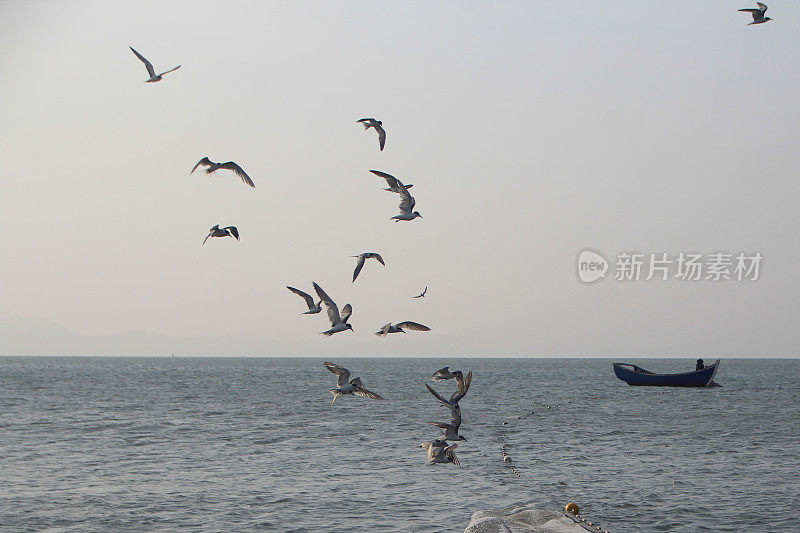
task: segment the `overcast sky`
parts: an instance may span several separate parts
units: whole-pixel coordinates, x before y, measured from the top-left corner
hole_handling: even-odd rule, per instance
[[[0,2],[0,204],[4,229],[0,289],[0,354],[64,354],[524,356],[797,356],[800,248],[797,239],[800,118],[800,6],[795,2],[770,2],[771,23],[747,27],[749,1],[626,2],[326,1],[313,2]],[[759,252],[764,256],[758,281],[615,281],[613,275],[588,286],[577,279],[576,258],[587,247],[613,261],[618,253]],[[340,306],[352,302],[354,330],[327,338],[317,334],[329,327],[324,314],[301,317],[304,303],[284,286],[310,291],[316,280]],[[398,201],[368,169],[380,169],[411,183],[422,219],[394,224]],[[252,190],[227,171],[215,177],[188,173],[201,157],[241,163],[257,186]],[[377,338],[372,334],[385,322],[421,321],[433,331]],[[158,72],[183,65],[159,83],[146,84],[147,73],[129,45],[151,60]],[[369,261],[355,284],[351,281],[355,253],[381,252],[387,267]],[[387,130],[386,149],[378,151],[377,135],[354,122],[374,115]],[[213,224],[238,226],[242,239],[202,239]],[[427,297],[412,300],[427,285]]]

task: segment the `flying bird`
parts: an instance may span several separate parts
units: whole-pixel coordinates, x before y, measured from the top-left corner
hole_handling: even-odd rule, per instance
[[[391,333],[406,333],[405,329],[416,331],[430,331],[430,328],[424,325],[414,322],[406,321],[393,325],[389,322],[374,334],[381,336],[385,336]]]
[[[331,323],[331,328],[321,333],[329,337],[336,333],[347,330],[353,330],[352,325],[347,322],[352,313],[352,308],[349,303],[344,306],[341,315],[337,306],[319,285],[313,282],[313,286],[320,299],[326,306],[329,319]]]
[[[360,377],[349,380],[350,374],[350,370],[330,362],[323,362],[323,365],[331,372],[337,375],[337,387],[329,390],[333,395],[331,406],[340,395],[357,395],[373,399],[384,400],[381,396],[369,390],[364,387]]]
[[[351,257],[357,258],[357,263],[353,275],[353,281],[354,283],[363,267],[366,259],[370,258],[374,258],[380,263],[385,266],[385,263],[381,256],[378,253],[368,252]]]
[[[401,198],[399,205],[400,214],[390,218],[397,222],[401,220],[408,221],[412,220],[418,217],[422,217],[418,211],[412,211],[415,205],[415,200],[399,180],[397,180],[400,190],[397,192],[400,194]]]
[[[201,165],[206,166],[205,171],[208,175],[220,169],[232,170],[237,176],[241,178],[243,182],[253,188],[255,187],[253,181],[239,165],[232,161],[221,163],[212,162],[208,157],[204,157],[196,164],[190,173],[191,174]]]
[[[460,410],[456,411],[453,411],[453,423],[449,424],[440,422],[429,422],[429,424],[436,426],[442,430],[441,440],[450,441],[466,441],[467,439],[459,434],[458,432],[461,422]]]
[[[452,394],[450,399],[448,400],[442,396],[429,385],[426,383],[425,385],[429,392],[433,395],[445,406],[451,410],[451,416],[455,416],[454,412],[458,411],[458,415],[460,418],[460,412],[459,401],[462,399],[469,389],[472,378],[472,371],[469,371],[465,379],[461,380],[457,379],[458,383],[458,390]]]
[[[157,74],[155,73],[153,65],[143,56],[130,46],[130,48],[132,51],[144,64],[151,79],[145,80],[145,82],[150,83],[161,81],[163,76],[164,75],[175,70],[179,69],[182,65],[179,65],[167,71]]]
[[[748,26],[751,25],[765,23],[765,22],[773,20],[769,17],[765,17],[764,15],[768,8],[766,4],[760,2],[756,2],[759,7],[757,8],[740,9],[737,11],[744,12],[748,12],[752,14],[753,22],[749,23]]]
[[[439,382],[448,379],[456,378],[457,381],[463,379],[463,375],[461,371],[457,371],[451,372],[448,366],[436,371],[436,372],[432,377],[432,381]]]
[[[303,298],[308,306],[308,311],[301,314],[315,314],[321,312],[321,301],[315,304],[314,299],[311,295],[300,290],[289,286],[286,286],[287,289]]]
[[[373,118],[363,118],[356,121],[357,123],[361,123],[364,127],[366,131],[368,129],[371,127],[377,131],[379,140],[380,150],[383,151],[385,143],[386,137],[386,133],[382,126],[382,122]]]
[[[441,429],[442,430],[442,434],[438,441],[466,441],[467,439],[459,434],[459,429],[462,421],[460,408],[451,409],[451,422],[450,424],[439,422],[428,422],[431,424]]]
[[[389,187],[384,189],[384,190],[396,193],[400,193],[402,188],[409,189],[414,186],[412,184],[404,185],[397,180],[394,176],[384,172],[376,170],[370,170],[370,172],[376,175],[385,179]]]
[[[420,298],[425,297],[425,295],[427,291],[427,285],[421,294],[418,295],[413,297],[414,298]]]
[[[234,237],[238,242],[239,238],[239,234],[238,230],[235,226],[231,226],[223,228],[220,228],[219,225],[215,225],[215,226],[211,228],[208,234],[203,241],[203,246],[209,237],[223,237],[230,236]]]
[[[434,441],[432,442],[424,442],[419,444],[419,447],[426,450],[428,459],[428,464],[445,463],[453,463],[460,467],[460,463],[454,451],[458,444],[453,444],[446,446],[439,445],[439,442]]]

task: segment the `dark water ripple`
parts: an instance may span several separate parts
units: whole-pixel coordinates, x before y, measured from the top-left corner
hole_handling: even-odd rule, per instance
[[[390,401],[342,398],[331,408],[327,391],[335,379],[315,359],[0,358],[0,531],[62,531],[223,530],[324,531],[347,525],[363,531],[462,531],[476,510],[534,503],[544,509],[558,509],[567,501],[579,501],[585,514],[612,531],[800,531],[800,401],[800,361],[724,360],[717,378],[724,388],[696,390],[633,389],[614,379],[609,360],[461,360],[381,359],[339,360]],[[464,468],[428,467],[416,444],[437,434],[427,421],[447,419],[448,414],[422,387],[426,376],[446,364],[475,370],[473,388],[463,402],[463,432],[470,440],[458,448]],[[644,365],[653,370],[671,371],[692,361],[653,360]],[[520,478],[514,477],[501,461],[500,447],[504,441]],[[449,392],[451,382],[435,386]]]

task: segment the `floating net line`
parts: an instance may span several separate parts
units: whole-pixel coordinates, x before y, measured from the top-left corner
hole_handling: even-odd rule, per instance
[[[502,458],[502,466],[508,470],[512,475],[519,479],[523,478],[522,474],[514,465],[514,461],[508,451],[510,446],[508,432],[507,430],[517,423],[537,415],[537,412],[552,410],[571,404],[573,400],[560,403],[540,406],[538,409],[532,409],[509,420],[501,420],[499,424],[500,446],[499,450]],[[587,531],[605,533],[609,532],[597,524],[582,517],[579,514],[577,505],[573,504],[568,504],[563,511],[564,515],[569,518],[579,526]],[[648,392],[647,395],[657,395],[670,393],[666,390],[655,392]],[[609,397],[598,396],[587,399],[590,401],[604,400]],[[627,398],[643,395],[639,394],[626,395],[625,398]]]

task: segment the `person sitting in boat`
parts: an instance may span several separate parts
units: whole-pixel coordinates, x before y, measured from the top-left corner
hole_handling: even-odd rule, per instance
[[[696,371],[703,370],[705,367],[704,363],[702,358],[698,358],[696,364]]]

